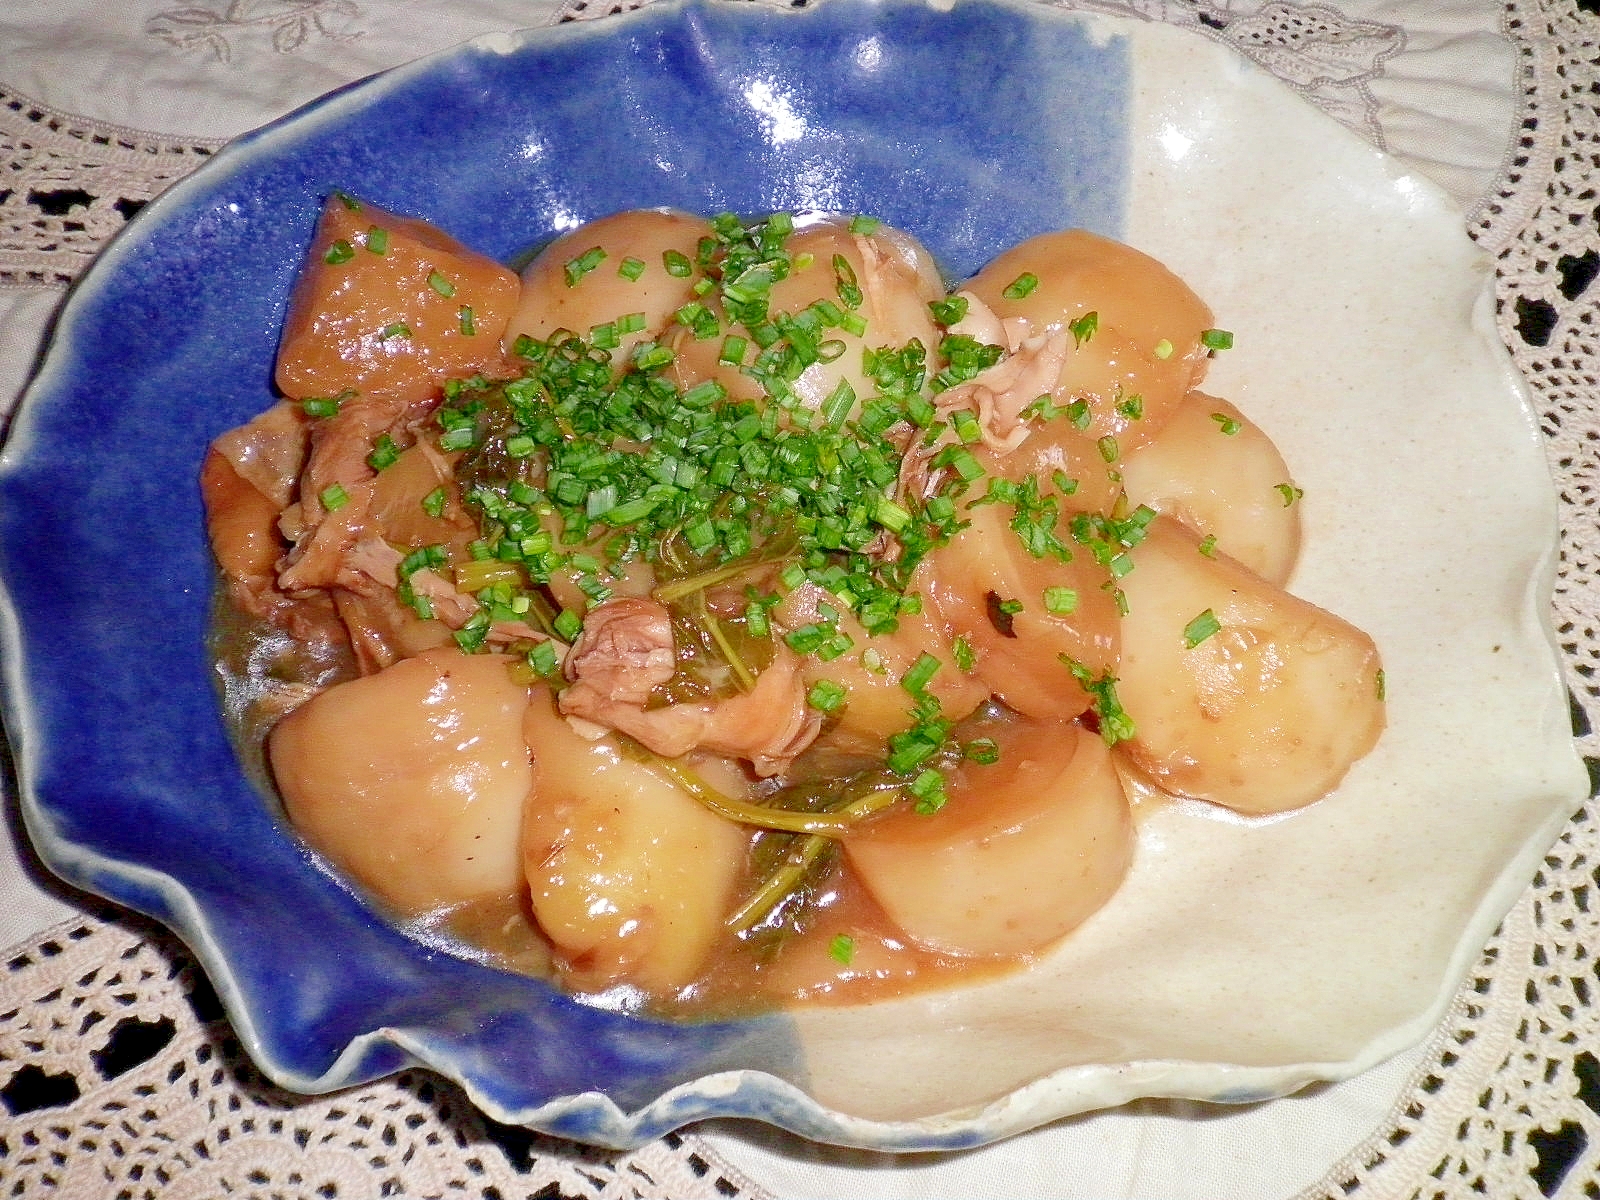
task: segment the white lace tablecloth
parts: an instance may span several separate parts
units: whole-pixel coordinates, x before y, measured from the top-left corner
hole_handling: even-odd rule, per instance
[[[970,1154],[898,1157],[831,1150],[752,1128],[694,1128],[626,1155],[595,1151],[488,1122],[455,1087],[419,1070],[335,1096],[299,1098],[274,1089],[248,1064],[187,951],[159,929],[55,885],[20,843],[8,761],[0,865],[0,1101],[0,1194],[34,1197],[497,1197],[501,1200],[992,1196],[1185,1198],[1600,1197],[1600,829],[1594,800],[1574,818],[1425,1044],[1353,1081],[1238,1110],[1153,1101],[1065,1122]],[[1270,0],[1088,0],[1089,6],[1184,24],[1240,48],[1340,120],[1442,184],[1461,202],[1471,235],[1498,261],[1499,329],[1534,391],[1561,495],[1565,543],[1554,611],[1573,691],[1575,730],[1595,775],[1600,746],[1589,720],[1600,711],[1600,212],[1600,3],[1590,0],[1345,0],[1338,6]],[[13,405],[67,285],[141,204],[204,161],[223,141],[347,81],[488,31],[603,17],[628,5],[551,0],[6,0],[0,7],[0,415]]]

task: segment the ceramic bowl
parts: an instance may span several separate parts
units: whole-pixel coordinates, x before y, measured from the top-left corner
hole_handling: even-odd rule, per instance
[[[73,292],[0,461],[0,537],[7,730],[17,750],[25,822],[44,860],[69,881],[165,921],[194,947],[251,1055],[276,1082],[308,1093],[343,1087],[419,1062],[457,1080],[493,1117],[590,1142],[627,1147],[708,1115],[756,1118],[820,1140],[887,1149],[953,1148],[985,1142],[1064,1115],[1153,1095],[1247,1102],[1359,1071],[1421,1036],[1583,792],[1546,622],[1554,552],[1554,502],[1536,427],[1490,322],[1487,266],[1447,201],[1220,46],[1168,27],[1003,3],[825,0],[802,11],[718,2],[652,6],[623,18],[482,40],[344,89],[238,142],[142,213]],[[1390,731],[1333,797],[1279,820],[1239,820],[1197,803],[1161,807],[1142,819],[1132,876],[1110,905],[1029,970],[987,984],[887,1003],[688,1026],[604,1011],[401,935],[323,868],[240,770],[220,719],[205,638],[213,582],[195,475],[209,440],[264,408],[285,302],[324,196],[337,187],[431,222],[503,261],[581,220],[628,207],[666,205],[701,212],[820,208],[868,212],[919,235],[956,279],[1030,233],[1076,224],[1135,243],[1187,277],[1238,339],[1209,379],[1277,439],[1305,492],[1306,552],[1292,589],[1370,630],[1387,662]]]

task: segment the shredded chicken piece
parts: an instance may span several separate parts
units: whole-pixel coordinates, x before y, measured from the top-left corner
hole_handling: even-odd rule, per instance
[[[1027,337],[1003,358],[968,382],[942,392],[936,404],[941,412],[966,407],[976,411],[986,445],[1002,453],[1010,452],[1026,440],[1028,429],[1020,414],[1035,401],[1055,391],[1068,355],[1071,334],[1062,332],[1051,335]]]
[[[378,435],[405,427],[412,404],[379,394],[345,400],[337,414],[317,423],[312,429],[310,449],[300,481],[297,501],[287,506],[279,526],[293,545],[280,564],[279,585],[287,592],[337,585],[346,569],[343,556],[365,535],[371,503],[371,483],[375,474],[367,459]],[[322,498],[327,490],[337,484],[347,499],[334,511],[329,511]]]
[[[1003,320],[975,294],[965,289],[955,292],[953,298],[967,301],[967,309],[963,319],[949,327],[949,332],[954,335],[969,336],[979,343],[1005,346],[1009,349],[1012,345]]]
[[[372,585],[366,581],[394,590],[399,580],[398,570],[404,555],[380,538],[366,536],[344,554],[340,585],[359,591]],[[458,591],[451,582],[427,567],[410,573],[409,580],[413,593],[431,602],[435,617],[454,628],[461,628],[477,611],[479,606],[475,599]]]
[[[309,436],[308,424],[300,405],[281,401],[243,425],[226,431],[215,440],[212,447],[232,465],[238,476],[281,509],[290,503],[308,452]]]
[[[609,728],[625,733],[663,757],[677,757],[697,748],[748,759],[759,776],[780,774],[819,733],[822,719],[805,704],[805,686],[796,657],[783,646],[750,692],[713,704],[677,703],[655,708],[645,707],[654,689],[670,680],[677,669],[669,612],[655,601],[632,597],[609,600],[591,611],[566,660],[565,673],[572,684],[560,694],[559,707],[579,733],[596,738]]]
[[[564,673],[573,684],[603,696],[607,702],[643,707],[656,687],[671,680],[676,670],[675,648],[669,611],[659,603],[645,598],[623,597],[604,602],[590,612],[565,661]]]

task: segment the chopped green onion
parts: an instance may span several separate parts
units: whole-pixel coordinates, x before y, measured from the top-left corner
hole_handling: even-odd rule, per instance
[[[957,666],[963,673],[970,673],[976,665],[976,655],[970,644],[964,635],[957,635],[952,644],[952,655]]]
[[[848,308],[855,309],[862,304],[864,297],[859,285],[855,271],[843,254],[834,254],[832,260],[832,265],[835,273],[836,293]]]
[[[1153,355],[1157,360],[1168,360],[1174,352],[1175,348],[1172,342],[1167,339],[1161,339],[1153,349]]]
[[[430,288],[439,295],[445,298],[450,298],[454,296],[456,290],[454,284],[438,271],[430,271],[427,282]]]
[[[350,498],[344,487],[338,483],[334,483],[323,489],[319,495],[319,499],[324,509],[331,513],[337,511],[346,505]]]
[[[1211,419],[1218,424],[1221,433],[1226,436],[1235,436],[1242,428],[1242,423],[1236,419],[1224,413],[1219,412],[1211,414]]]
[[[895,533],[903,532],[911,522],[912,516],[904,507],[887,497],[880,497],[877,501],[872,514],[874,521]]]
[[[1275,485],[1274,489],[1282,496],[1284,506],[1289,507],[1304,496],[1304,490],[1290,483],[1286,482]]]
[[[1197,548],[1199,553],[1207,557],[1215,557],[1217,542],[1217,538],[1215,534],[1208,534],[1199,542]]]
[[[386,254],[389,242],[389,234],[387,230],[381,227],[373,226],[367,232],[365,240],[365,248],[372,253],[381,256]]]
[[[541,641],[527,651],[526,657],[529,665],[538,676],[548,679],[554,677],[560,672],[561,660],[554,643],[549,641]]]
[[[334,242],[325,253],[323,257],[325,263],[329,265],[339,265],[349,262],[354,256],[354,250],[349,241],[341,239]]]
[[[582,619],[570,609],[564,609],[556,617],[553,622],[553,627],[558,635],[565,641],[569,643],[575,640],[582,629]]]
[[[819,679],[810,689],[807,696],[807,702],[810,707],[827,714],[834,713],[844,705],[848,694],[843,686],[830,679]]]
[[[693,273],[693,264],[690,259],[677,250],[669,249],[663,252],[662,256],[664,268],[670,276],[677,278],[687,278]]]
[[[1076,611],[1078,604],[1078,592],[1074,589],[1062,586],[1052,586],[1045,589],[1043,595],[1044,606],[1047,612],[1060,616],[1068,615]]]
[[[422,498],[421,507],[431,516],[437,518],[442,517],[448,502],[448,491],[441,485]]]
[[[343,401],[354,395],[353,391],[346,391],[337,396],[329,397],[310,397],[301,401],[301,407],[307,416],[320,419],[329,418],[337,414]]]
[[[1002,296],[1009,300],[1017,300],[1027,298],[1038,286],[1040,281],[1037,275],[1031,272],[1024,272],[1003,289]]]
[[[1186,648],[1193,649],[1220,630],[1221,624],[1211,608],[1207,608],[1197,615],[1184,628],[1184,639]]]
[[[1116,692],[1116,678],[1108,671],[1097,676],[1084,664],[1063,653],[1057,657],[1070,671],[1089,696],[1091,710],[1097,716],[1103,740],[1110,746],[1133,738],[1136,734],[1134,722],[1121,705]]]
[[[944,775],[936,768],[928,768],[919,773],[907,789],[915,799],[914,810],[918,815],[931,815],[943,808],[947,801]]]
[[[953,295],[930,303],[929,308],[934,320],[941,326],[949,327],[957,324],[965,318],[969,310],[969,302],[966,296]]]
[[[923,692],[940,667],[940,659],[924,651],[903,676],[900,682],[902,688],[913,695],[917,695]]]
[[[567,262],[564,267],[565,279],[568,287],[576,287],[583,277],[598,267],[607,255],[600,246],[595,246]]]
[[[1213,328],[1201,332],[1200,341],[1208,350],[1217,351],[1231,349],[1234,343],[1234,336],[1231,331]]]
[[[462,336],[475,336],[476,332],[475,315],[473,308],[467,305],[462,305],[459,310],[459,326]]]
[[[951,416],[952,425],[960,441],[967,445],[977,444],[983,440],[983,429],[978,419],[970,410],[959,409]]]
[[[382,329],[379,334],[379,339],[385,341],[395,338],[409,338],[413,335],[411,328],[405,322],[393,322]]]
[[[646,268],[645,262],[635,257],[629,256],[623,258],[619,264],[618,275],[635,283],[643,274]]]
[[[993,738],[986,737],[974,738],[963,746],[963,756],[970,761],[983,765],[992,765],[1000,760],[1000,748]]]
[[[398,461],[400,450],[389,434],[383,433],[378,436],[374,443],[374,448],[367,458],[367,464],[376,472],[380,472]]]
[[[852,963],[855,951],[854,940],[848,934],[839,934],[832,938],[829,944],[829,956],[843,966],[848,966]]]
[[[1068,323],[1068,328],[1074,338],[1075,346],[1081,347],[1085,343],[1091,339],[1098,329],[1098,311],[1090,311]]]

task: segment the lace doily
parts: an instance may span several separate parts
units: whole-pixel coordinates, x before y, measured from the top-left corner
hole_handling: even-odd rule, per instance
[[[57,112],[0,88],[0,221],[0,286],[66,286],[81,273],[102,245],[154,196],[198,167],[222,142],[168,140],[143,132],[92,123]]]
[[[692,1139],[673,1136],[629,1154],[608,1153],[491,1122],[454,1086],[425,1071],[405,1071],[379,1086],[310,1099],[283,1092],[262,1079],[236,1041],[214,995],[185,949],[162,930],[122,916],[111,923],[91,918],[59,927],[6,962],[5,993],[24,1002],[0,1013],[0,1100],[12,1117],[0,1135],[0,1181],[8,1195],[130,1200],[210,1200],[231,1195],[319,1200],[368,1195],[557,1200],[683,1200],[696,1195],[755,1200],[758,1194]]]
[[[418,1070],[348,1093],[306,1100],[266,1084],[241,1052],[187,951],[166,933],[129,916],[105,914],[61,926],[12,953],[0,981],[0,1190],[10,1195],[133,1198],[237,1195],[321,1200],[355,1194],[604,1200],[707,1197],[759,1200],[767,1195],[691,1133],[617,1156],[488,1122],[454,1086]],[[1342,1200],[1352,1194],[1391,1197],[1600,1197],[1600,948],[1600,809],[1593,797],[1567,828],[1463,985],[1387,1121],[1300,1200]],[[1497,194],[1473,213],[1472,235],[1496,258],[1500,332],[1534,390],[1560,491],[1564,536],[1554,610],[1573,691],[1574,727],[1594,777],[1600,777],[1600,742],[1589,716],[1600,712],[1600,103],[1600,7],[1595,0],[1508,0],[1504,24],[1521,57],[1522,132]],[[83,122],[0,90],[0,287],[64,287],[135,210],[216,148]],[[1383,66],[1392,27],[1347,19],[1321,5],[1260,4],[1248,12],[1173,0],[1159,14],[1238,44],[1350,124],[1373,135],[1366,80]],[[640,5],[570,0],[561,19],[589,19]],[[1327,30],[1366,40],[1359,54]]]

